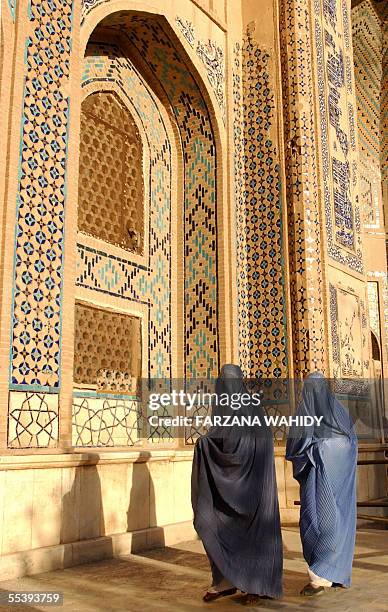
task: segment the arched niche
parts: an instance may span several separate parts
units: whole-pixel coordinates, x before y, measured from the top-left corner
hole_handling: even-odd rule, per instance
[[[82,91],[113,91],[133,108],[135,120],[140,124],[150,157],[148,169],[144,168],[145,204],[149,213],[142,252],[133,252],[124,267],[133,266],[126,286],[132,288],[132,307],[137,300],[148,312],[143,321],[142,331],[148,336],[145,349],[148,353],[143,362],[143,374],[152,377],[207,377],[216,375],[219,367],[220,333],[218,268],[219,244],[220,159],[218,155],[219,139],[214,112],[202,83],[167,21],[161,17],[125,11],[104,16],[91,33],[85,52],[82,80]],[[163,208],[161,200],[167,173],[171,194],[170,203]],[[155,121],[146,116],[145,98],[158,111],[159,119]],[[156,163],[164,165],[164,178],[155,179]],[[153,158],[151,150],[156,141],[161,149]],[[162,124],[166,142],[156,133]],[[160,228],[167,219],[167,232],[160,234]],[[90,263],[90,258],[82,263],[84,271]]]

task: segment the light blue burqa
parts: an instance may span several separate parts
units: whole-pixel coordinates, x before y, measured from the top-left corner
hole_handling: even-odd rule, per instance
[[[300,530],[304,557],[313,573],[320,577],[347,587],[350,585],[355,542],[356,522],[356,488],[357,440],[351,419],[347,411],[330,390],[322,374],[318,372],[308,376],[304,384],[300,406],[296,414],[323,417],[319,427],[313,425],[302,429],[295,426],[290,429],[285,457],[293,463],[293,475],[300,484],[301,503]]]

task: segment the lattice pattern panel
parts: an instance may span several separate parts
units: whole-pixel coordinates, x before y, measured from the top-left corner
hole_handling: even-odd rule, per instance
[[[54,4],[49,0],[32,0],[29,4],[29,35],[26,41],[24,85],[17,208],[14,278],[13,324],[10,385],[42,390],[48,387],[59,387],[61,299],[63,252],[63,227],[66,190],[66,162],[69,103],[64,92],[68,83],[71,28],[73,4],[71,0],[59,0]]]
[[[143,219],[144,197],[142,163],[143,159],[142,145],[138,129],[129,112],[114,93],[100,92],[88,96],[82,104],[81,121],[80,158],[78,211],[78,228],[82,231],[128,250],[141,253],[143,242]]]
[[[11,392],[9,398],[8,429],[8,447],[13,448],[36,448],[53,447],[57,446],[58,436],[59,421],[58,414],[58,394],[23,392]]]
[[[294,370],[295,376],[308,372],[312,369],[327,370],[327,358],[323,303],[323,276],[319,197],[317,187],[318,181],[317,156],[318,144],[316,138],[314,107],[315,86],[312,78],[311,63],[312,34],[311,29],[311,5],[304,0],[282,0],[280,7],[280,24],[283,102],[285,147],[286,193],[288,216],[290,291],[290,301],[292,321],[292,338]]]
[[[138,441],[141,435],[142,422],[141,415],[141,403],[136,399],[125,399],[86,397],[79,396],[73,398],[73,437],[72,442],[74,446],[114,447],[121,446],[132,446]]]
[[[318,74],[318,87],[322,141],[320,151],[322,157],[327,245],[329,255],[337,261],[359,272],[363,271],[361,235],[361,222],[358,198],[358,154],[356,149],[355,128],[355,94],[352,73],[352,32],[348,0],[340,0],[333,2],[314,0],[315,28],[315,38]]]
[[[75,311],[75,319],[74,374],[74,381],[76,385],[85,385],[119,393],[132,393],[136,390],[133,381],[139,378],[141,373],[141,331],[139,318],[106,310],[99,309],[81,304],[76,304]]]
[[[235,120],[234,124],[236,152],[235,159],[237,218],[238,283],[239,337],[240,364],[248,378],[287,376],[287,358],[285,303],[283,275],[282,223],[278,153],[269,133],[274,124],[274,94],[271,86],[268,63],[269,54],[261,50],[256,43],[245,41],[242,50],[242,84],[240,80],[240,61],[239,46],[235,50],[234,101]]]
[[[147,266],[137,265],[127,259],[110,254],[108,248],[106,253],[81,244],[77,244],[77,285],[105,294],[136,302],[148,306],[150,323],[148,330],[148,374],[150,378],[167,378],[171,377],[171,226],[171,148],[164,123],[158,107],[145,81],[125,55],[124,51],[115,46],[104,44],[89,44],[84,63],[83,84],[97,83],[106,88],[107,81],[121,92],[123,99],[128,101],[129,106],[134,109],[147,132],[149,156],[149,216],[148,220],[149,232],[149,248]],[[83,237],[79,234],[79,241]]]

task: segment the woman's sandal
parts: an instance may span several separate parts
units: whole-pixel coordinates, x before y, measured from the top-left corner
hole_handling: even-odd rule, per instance
[[[305,585],[301,591],[300,590],[300,595],[310,597],[317,596],[323,594],[325,591],[325,587],[321,586],[317,587],[313,587],[310,583],[306,585]]]
[[[210,592],[208,591],[204,594],[203,599],[204,602],[210,602],[222,597],[235,594],[237,592],[237,588],[231,588],[226,590],[218,592]]]

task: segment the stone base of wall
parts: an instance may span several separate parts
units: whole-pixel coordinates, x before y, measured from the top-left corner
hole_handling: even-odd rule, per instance
[[[165,546],[172,546],[183,541],[193,540],[197,537],[191,521],[186,522],[108,536],[104,536],[76,542],[54,546],[40,548],[11,554],[0,557],[0,575],[2,580],[6,580],[64,568],[114,557],[122,557],[142,551]]]
[[[0,574],[3,579],[38,573],[111,557],[128,555],[146,549],[176,544],[196,537],[192,523],[191,492],[191,480],[192,448],[163,450],[91,451],[73,453],[27,454],[23,455],[9,454],[0,456]],[[299,486],[292,476],[292,465],[285,460],[285,447],[275,447],[275,463],[282,525],[297,525],[299,518]],[[358,499],[363,501],[387,495],[386,466],[380,465],[359,466],[358,475]],[[359,459],[381,459],[385,455],[382,445],[360,445]],[[362,508],[362,514],[384,514],[384,509]]]

